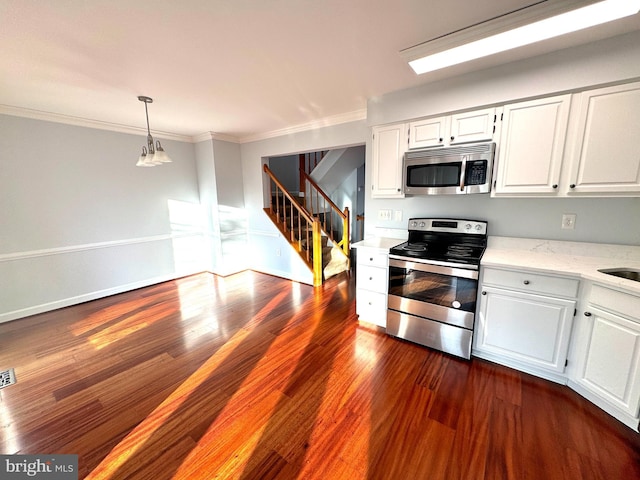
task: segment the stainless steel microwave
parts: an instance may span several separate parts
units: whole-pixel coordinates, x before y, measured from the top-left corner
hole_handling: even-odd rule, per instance
[[[403,190],[406,195],[432,195],[489,193],[491,186],[491,177],[495,151],[495,142],[452,147],[416,150],[405,153],[403,161]]]

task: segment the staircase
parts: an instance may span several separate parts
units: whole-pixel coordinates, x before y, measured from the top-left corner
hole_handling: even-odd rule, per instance
[[[306,172],[300,171],[304,180],[304,197],[293,196],[275,176],[268,166],[264,164],[264,172],[269,178],[271,195],[269,206],[263,210],[278,229],[288,240],[290,244],[313,273],[313,286],[319,286],[327,279],[336,274],[349,270],[350,246],[349,241],[349,211],[347,207],[342,212],[309,176]]]

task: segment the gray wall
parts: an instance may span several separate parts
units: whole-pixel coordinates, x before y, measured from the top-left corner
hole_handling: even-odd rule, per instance
[[[0,117],[0,321],[10,320],[203,270],[199,253],[202,246],[202,230],[193,144],[162,140],[165,149],[173,159],[173,163],[151,168],[134,167],[145,137],[4,115]]]
[[[630,34],[454,78],[384,95],[368,102],[368,125],[374,125],[399,122],[421,117],[497,104],[560,92],[577,90],[595,85],[640,79],[640,31]],[[543,198],[537,199],[491,198],[487,195],[414,197],[403,199],[371,199],[371,136],[367,145],[367,164],[365,223],[365,236],[384,235],[395,236],[407,231],[407,218],[423,216],[446,216],[488,220],[491,235],[636,245],[640,245],[640,198]],[[402,222],[377,220],[379,209],[389,209],[402,212]],[[577,219],[575,230],[561,230],[562,213],[576,213]]]

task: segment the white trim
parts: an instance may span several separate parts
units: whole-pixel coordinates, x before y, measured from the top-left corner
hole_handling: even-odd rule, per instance
[[[258,268],[254,267],[250,267],[249,269],[254,272],[261,273],[274,276],[280,278],[294,282],[299,283],[306,285],[313,286],[313,275],[309,270],[309,274],[306,279],[301,276],[293,276],[291,272],[277,269],[273,269],[262,267]]]
[[[217,140],[224,141],[232,143],[240,143],[240,139],[234,136],[230,135],[213,132],[205,132],[191,137],[191,141],[194,143],[197,143],[210,140]]]
[[[110,296],[153,285],[204,272],[199,270],[192,272],[174,272],[173,274],[147,279],[132,283],[117,286],[55,301],[0,314],[0,323],[6,322],[23,318],[33,315],[50,311]]]
[[[365,109],[339,114],[312,121],[307,123],[268,132],[253,134],[240,138],[240,143],[246,143],[298,133],[316,129],[326,127],[362,120],[366,120],[367,116],[367,110]]]
[[[0,254],[0,263],[4,262],[21,260],[45,256],[73,253],[82,251],[119,246],[161,241],[193,236],[202,236],[204,232],[191,232],[176,234],[168,234],[128,239],[77,245],[19,252],[7,254]]]
[[[249,235],[262,236],[270,237],[275,238],[281,237],[283,235],[278,231],[274,232],[265,230],[258,230],[250,229],[248,232]]]
[[[217,140],[240,144],[308,131],[355,121],[367,120],[367,108],[335,115],[312,121],[307,123],[266,132],[253,134],[242,137],[208,131],[193,136],[152,130],[153,137],[189,143],[197,143],[209,140]],[[147,135],[147,130],[143,128],[62,114],[0,104],[0,114],[22,117],[77,126],[137,135]]]
[[[488,352],[472,349],[472,356],[479,358],[523,372],[563,385],[567,385],[568,380],[566,374],[547,370],[543,368],[536,367],[520,361]]]
[[[73,116],[6,105],[0,103],[0,114],[22,117],[83,127],[105,130],[136,135],[142,135],[146,137],[147,131],[145,128],[119,124]],[[166,132],[151,130],[153,136],[159,138],[178,141],[182,142],[193,143],[193,137]]]
[[[598,407],[624,424],[637,432],[640,431],[639,419],[629,414],[618,409],[596,394],[592,392],[575,381],[570,379],[567,386]]]

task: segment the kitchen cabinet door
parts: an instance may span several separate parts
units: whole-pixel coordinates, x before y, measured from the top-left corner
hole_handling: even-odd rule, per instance
[[[503,109],[501,135],[497,158],[497,167],[493,192],[494,196],[541,195],[553,195],[559,191],[561,168],[563,159],[570,107],[571,94],[506,105]]]
[[[640,123],[640,82],[582,92],[579,97],[579,109],[575,139],[571,155],[571,172],[568,194],[586,193],[640,195],[640,137],[638,130]]]
[[[465,143],[487,141],[493,139],[494,128],[496,120],[496,108],[489,108],[487,109],[461,113],[451,115],[450,122],[449,143],[452,145],[460,143]]]
[[[487,141],[493,138],[496,115],[496,108],[489,108],[479,110],[417,120],[409,123],[409,149],[432,147],[451,146],[462,143],[467,143]]]
[[[396,124],[387,126],[373,127],[372,176],[372,197],[400,198],[404,197],[402,189],[402,166],[403,156],[407,146],[407,124]]]
[[[500,362],[500,359],[511,359],[525,365],[558,373],[564,372],[576,301],[520,292],[491,287],[483,287],[480,302],[479,319],[476,323],[476,350],[481,353],[489,353],[493,360]]]
[[[638,418],[640,402],[640,324],[590,305],[580,321],[586,323],[580,330],[581,334],[577,340],[579,352],[576,381],[585,388],[615,407],[632,417]]]
[[[388,250],[378,248],[358,247],[357,251],[356,274],[356,312],[360,320],[369,323],[386,328],[387,314],[388,262]]]
[[[409,149],[443,146],[445,143],[445,137],[448,133],[448,117],[442,116],[440,117],[429,118],[409,123]]]

